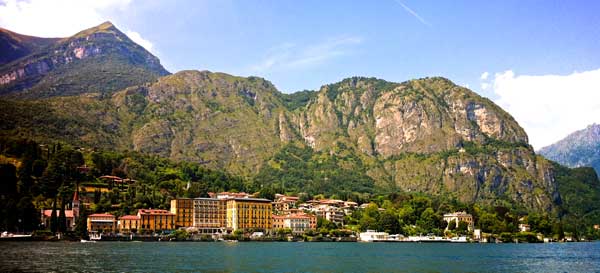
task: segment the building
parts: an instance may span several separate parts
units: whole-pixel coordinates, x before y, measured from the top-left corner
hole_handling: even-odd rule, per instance
[[[246,229],[251,229],[270,230],[272,227],[272,206],[271,201],[267,199],[251,198],[233,198],[226,200],[226,227],[231,230]]]
[[[344,201],[342,208],[344,212],[345,215],[349,215],[350,214],[355,210],[357,209],[358,205],[356,202],[350,201]]]
[[[292,231],[292,234],[298,235],[304,233],[311,228],[311,217],[307,214],[290,214],[286,215],[273,215],[273,223],[272,225],[273,229],[277,229],[288,228]]]
[[[124,233],[131,233],[129,232],[135,233],[139,230],[140,226],[140,217],[136,215],[124,215],[119,218],[118,224],[118,228],[119,232]]]
[[[286,217],[287,216],[281,215],[272,215],[272,229],[275,230],[281,229],[285,228],[285,224],[284,221]]]
[[[276,194],[275,196],[275,200],[273,203],[274,210],[278,212],[286,212],[297,207],[297,205],[299,198],[300,197],[288,196],[280,194]]]
[[[378,232],[374,230],[368,230],[365,232],[361,232],[359,235],[359,240],[363,242],[383,241],[389,239],[389,234],[385,232]]]
[[[474,223],[472,215],[467,213],[463,211],[464,212],[456,212],[452,213],[444,214],[443,219],[445,221],[449,224],[448,225],[452,222],[455,222],[455,224],[458,228],[459,223],[462,222],[466,222],[468,226],[468,231],[472,231],[474,227]],[[448,230],[448,227],[445,229]]]
[[[140,231],[150,231],[154,232],[168,230],[175,230],[175,217],[176,215],[167,210],[155,209],[139,209],[137,215],[140,219]]]
[[[73,226],[75,226],[78,219],[79,219],[80,213],[80,207],[81,203],[80,201],[78,188],[77,187],[74,193],[72,204],[73,224]],[[69,227],[69,225],[66,226]]]
[[[51,224],[51,219],[52,211],[51,209],[49,210],[41,210],[41,222],[46,228],[50,228]],[[72,210],[65,210],[65,215],[67,224],[67,228],[72,229],[75,225],[75,223]],[[61,210],[57,209],[56,211],[56,215],[57,219],[59,219],[61,212]]]
[[[310,214],[302,212],[300,213],[298,213],[296,214],[303,215],[309,218],[309,228],[315,230],[316,230],[317,226],[317,216],[313,214]]]
[[[345,215],[344,210],[338,207],[326,204],[319,204],[311,209],[312,212],[317,216],[325,219],[336,224],[343,224],[343,222]]]
[[[237,193],[229,192],[223,192],[217,193],[209,192],[208,194],[210,198],[223,199],[243,198],[252,198],[252,195],[244,192]]]
[[[522,232],[529,232],[530,230],[530,226],[531,225],[522,223],[517,227],[519,227],[519,231]]]
[[[176,228],[183,227],[192,227],[194,224],[194,200],[189,198],[181,198],[179,199],[175,199],[171,200],[170,209],[171,213],[176,214],[175,223]]]
[[[209,233],[207,234],[221,233],[226,229],[226,199],[208,198],[195,198],[193,201],[193,226],[198,229],[200,233]]]
[[[74,193],[73,198],[71,205],[72,210],[65,210],[66,225],[67,229],[72,230],[74,229],[76,224],[79,217],[80,207],[81,204],[77,188]],[[50,228],[51,224],[52,209],[47,210],[41,210],[40,218],[41,222],[46,228]],[[60,219],[61,211],[60,209],[56,209],[56,215],[57,219]]]
[[[115,216],[111,214],[107,214],[92,214],[87,217],[87,228],[88,232],[109,233],[114,233],[116,230],[116,223]]]
[[[482,234],[481,229],[474,229],[473,232],[473,239],[477,240],[481,240],[482,236]]]

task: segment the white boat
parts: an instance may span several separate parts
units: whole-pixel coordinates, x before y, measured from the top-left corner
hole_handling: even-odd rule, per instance
[[[80,242],[83,243],[96,243],[96,241],[92,241],[81,239]]]
[[[359,234],[359,241],[363,242],[367,242],[384,241],[389,239],[389,234],[385,232],[379,232],[375,230],[368,230],[365,232],[363,232]]]
[[[469,242],[467,238],[468,237],[462,236],[460,237],[456,237],[450,238],[450,242],[455,243],[467,243]]]

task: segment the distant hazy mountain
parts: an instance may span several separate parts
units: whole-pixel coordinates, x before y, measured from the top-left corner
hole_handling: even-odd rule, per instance
[[[575,167],[590,166],[594,168],[598,174],[600,171],[600,124],[593,124],[582,130],[577,131],[569,135],[565,138],[549,146],[540,149],[539,153],[550,159],[570,167]]]
[[[159,77],[169,74],[161,65],[159,59],[151,54],[142,47],[136,44],[109,22],[80,32],[73,36],[65,38],[41,38],[22,35],[0,28],[0,96],[9,94],[14,97],[31,98],[71,95],[93,92],[101,93],[119,90],[132,85],[136,85],[155,80]]]

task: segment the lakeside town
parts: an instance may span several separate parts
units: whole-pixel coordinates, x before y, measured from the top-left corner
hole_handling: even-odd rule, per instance
[[[2,159],[10,163],[2,165],[7,182],[3,225],[0,229],[2,241],[19,240],[37,240],[50,241],[61,240],[91,242],[102,241],[215,241],[390,242],[553,242],[592,241],[600,239],[600,227],[595,223],[582,225],[556,216],[552,211],[531,211],[519,206],[501,202],[491,203],[465,201],[451,195],[435,195],[414,191],[393,190],[377,192],[360,192],[347,189],[341,180],[329,189],[294,189],[277,182],[263,184],[255,180],[247,180],[193,164],[172,162],[136,153],[123,154],[57,145],[43,145],[32,142],[9,142],[1,146],[12,149],[9,156]]]
[[[475,228],[475,223],[472,215],[463,211],[449,212],[443,215],[443,221],[446,225],[442,235],[430,234],[421,234],[410,236],[399,234],[390,234],[386,231],[368,230],[360,231],[357,227],[344,222],[346,218],[355,212],[375,207],[379,211],[386,211],[372,203],[362,203],[333,199],[314,199],[301,202],[299,197],[275,193],[275,200],[260,198],[246,192],[232,192],[208,193],[209,197],[189,198],[177,198],[170,201],[170,210],[148,208],[138,209],[136,214],[119,216],[109,213],[95,213],[84,215],[82,211],[90,207],[92,200],[89,194],[80,195],[79,191],[85,191],[85,186],[75,191],[70,208],[63,211],[67,230],[75,231],[77,223],[83,220],[88,236],[80,242],[113,241],[286,241],[392,242],[440,242],[463,243],[473,242],[486,243],[490,242],[499,243],[505,242],[488,234],[482,233],[481,229]],[[42,209],[40,215],[42,227],[51,227],[61,216],[62,210]],[[545,237],[540,232],[533,241],[542,242],[570,242],[574,239],[568,236],[561,240]],[[32,235],[13,235],[3,232],[2,239],[28,239]],[[530,226],[524,222],[518,225],[519,233],[530,233]],[[318,229],[324,225],[330,225],[336,228],[335,232],[324,232]],[[122,182],[126,180],[114,176],[103,176],[106,178]],[[61,240],[62,233],[56,233],[57,236],[50,236],[51,240]],[[532,242],[531,238],[523,240],[516,239],[507,242]],[[599,226],[595,224],[594,229],[599,230]]]

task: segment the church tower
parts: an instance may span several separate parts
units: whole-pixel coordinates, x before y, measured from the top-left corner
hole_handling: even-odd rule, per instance
[[[80,202],[78,194],[78,185],[74,194],[72,204],[73,222],[73,226],[75,226],[79,217],[80,209]]]

